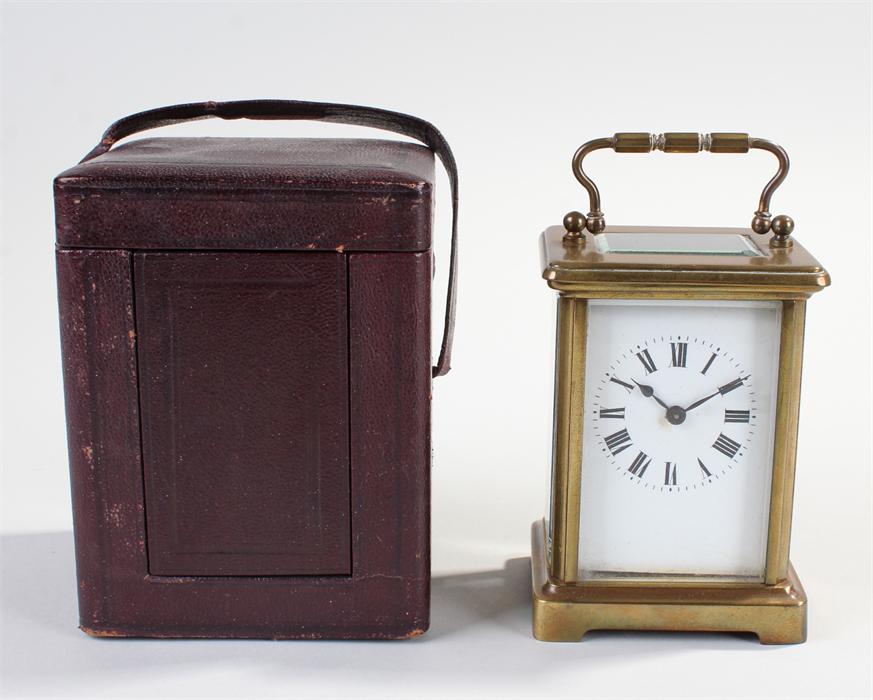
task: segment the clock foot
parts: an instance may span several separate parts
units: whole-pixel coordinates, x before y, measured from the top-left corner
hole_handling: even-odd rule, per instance
[[[806,605],[790,613],[786,610],[786,614],[772,621],[769,625],[763,626],[756,631],[760,644],[773,645],[798,644],[806,641],[807,635],[807,622]]]
[[[535,638],[542,641],[579,641],[590,630],[630,630],[748,632],[756,634],[762,644],[796,644],[806,640],[807,599],[793,567],[789,567],[789,579],[776,585],[754,584],[716,584],[709,582],[694,584],[613,583],[602,581],[587,583],[566,583],[550,580],[547,569],[544,522],[535,522],[532,530],[533,633]]]

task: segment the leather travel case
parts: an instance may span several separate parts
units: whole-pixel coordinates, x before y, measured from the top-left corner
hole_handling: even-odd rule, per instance
[[[423,633],[429,622],[429,502],[431,378],[448,372],[455,298],[457,177],[451,150],[434,126],[413,117],[371,108],[290,101],[251,101],[179,105],[134,115],[112,125],[94,152],[55,179],[58,284],[81,628],[96,636],[310,638],[405,638]],[[112,148],[118,139],[146,129],[202,118],[313,119],[373,126],[412,136],[426,144],[364,139],[146,138]],[[455,213],[443,345],[435,368],[430,365],[434,151],[449,171]]]

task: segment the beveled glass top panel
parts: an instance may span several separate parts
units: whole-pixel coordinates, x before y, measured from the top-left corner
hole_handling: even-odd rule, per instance
[[[719,233],[707,233],[701,232],[689,233],[647,232],[609,232],[591,237],[599,253],[638,254],[679,254],[702,255],[722,255],[752,257],[763,257],[764,255],[751,240],[749,236],[742,234],[727,235]]]

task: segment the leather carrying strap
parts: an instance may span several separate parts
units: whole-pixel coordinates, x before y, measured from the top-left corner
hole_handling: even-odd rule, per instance
[[[429,122],[406,114],[370,107],[340,104],[285,100],[247,100],[241,101],[194,103],[174,105],[141,112],[118,120],[107,129],[98,145],[80,161],[85,162],[105,153],[120,139],[145,130],[206,118],[281,120],[311,120],[365,126],[401,134],[416,139],[431,148],[440,159],[449,177],[453,206],[449,274],[443,336],[438,360],[432,371],[432,377],[444,376],[450,370],[456,306],[458,256],[457,245],[458,197],[458,179],[456,163],[450,147],[440,132]]]

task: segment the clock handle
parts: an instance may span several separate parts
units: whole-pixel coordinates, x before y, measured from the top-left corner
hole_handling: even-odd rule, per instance
[[[771,197],[787,175],[789,168],[788,155],[782,147],[766,139],[752,137],[744,133],[668,133],[656,134],[641,132],[621,132],[609,137],[592,140],[579,147],[572,159],[573,174],[589,193],[590,209],[586,217],[578,212],[571,212],[565,216],[564,223],[567,233],[564,240],[578,240],[586,228],[593,234],[601,233],[605,228],[605,218],[601,208],[599,189],[582,168],[582,161],[588,154],[596,150],[610,148],[617,153],[646,153],[658,150],[667,153],[694,153],[705,151],[716,153],[746,153],[751,149],[765,150],[775,155],[779,165],[777,172],[764,187],[751,224],[751,229],[760,235],[772,231],[773,235],[770,241],[771,247],[787,247],[791,245],[790,235],[794,227],[794,221],[787,215],[772,217],[769,210]]]

